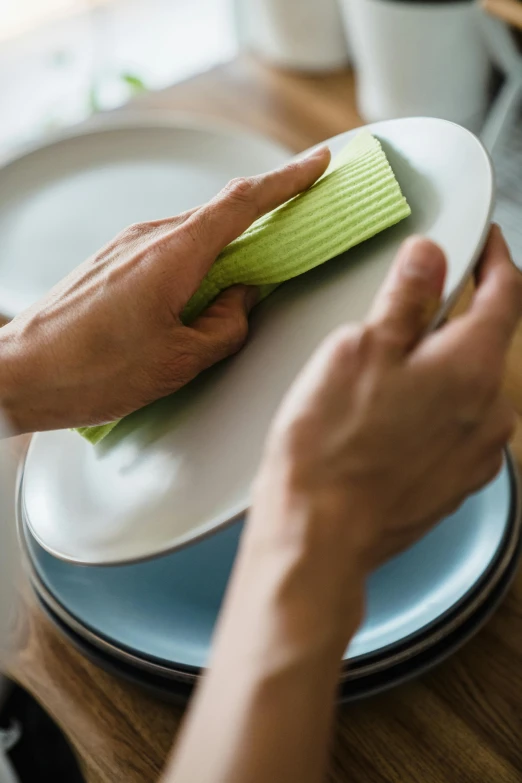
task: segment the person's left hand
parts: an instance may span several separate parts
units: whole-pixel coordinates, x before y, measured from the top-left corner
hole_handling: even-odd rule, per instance
[[[238,285],[223,292],[191,326],[183,325],[179,316],[221,250],[247,229],[254,220],[312,185],[327,167],[331,154],[323,147],[310,156],[263,176],[234,180],[208,204],[172,218],[133,225],[69,275],[41,301],[0,330],[0,403],[17,432],[99,424],[117,419],[183,386],[206,368],[240,349],[248,330],[247,314],[257,299],[257,290]]]

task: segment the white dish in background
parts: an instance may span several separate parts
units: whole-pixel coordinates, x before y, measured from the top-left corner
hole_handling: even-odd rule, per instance
[[[269,422],[290,383],[321,339],[340,323],[363,318],[402,240],[411,233],[423,233],[439,243],[446,253],[449,267],[442,318],[479,257],[489,228],[493,199],[493,179],[490,159],[479,141],[465,129],[445,121],[427,117],[377,123],[367,127],[381,140],[401,186],[412,207],[411,218],[306,275],[282,286],[254,311],[248,344],[238,355],[210,371],[173,396],[123,421],[97,449],[72,432],[39,433],[32,441],[27,459],[23,489],[24,512],[35,538],[50,552],[66,560],[91,564],[129,562],[173,550],[215,530],[248,507],[250,483],[255,474]],[[330,139],[331,152],[337,153],[357,130]],[[177,171],[181,181],[193,182],[193,163]],[[234,148],[240,158],[240,145],[236,139]]]
[[[288,158],[289,152],[273,141],[251,133],[166,115],[152,114],[138,117],[99,117],[79,128],[73,128],[45,144],[18,155],[0,167],[0,313],[12,317],[38,299],[74,268],[131,223],[174,215],[205,202],[235,176],[257,174],[281,164]]]

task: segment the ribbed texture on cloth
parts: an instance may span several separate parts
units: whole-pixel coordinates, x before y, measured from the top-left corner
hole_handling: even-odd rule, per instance
[[[279,284],[308,271],[395,224],[409,215],[411,211],[379,142],[366,131],[362,131],[332,162],[326,172],[311,188],[259,219],[221,252],[182,314],[183,323],[189,323],[201,313],[221,291],[236,283],[261,287],[261,298],[265,297]],[[78,432],[94,444],[103,439],[118,422],[79,429]]]

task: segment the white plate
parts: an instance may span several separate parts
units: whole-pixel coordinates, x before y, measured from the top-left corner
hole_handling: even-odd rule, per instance
[[[33,303],[71,270],[131,223],[173,215],[207,201],[233,177],[246,174],[253,175],[281,164],[288,158],[288,151],[268,139],[230,128],[202,125],[174,116],[156,115],[123,119],[108,115],[69,131],[44,145],[25,152],[4,164],[0,171],[0,313],[10,317]]]
[[[404,236],[422,232],[439,243],[447,254],[449,268],[444,311],[462,285],[479,256],[488,231],[493,199],[492,169],[485,149],[471,133],[451,123],[427,117],[378,123],[368,127],[382,141],[398,179],[413,209],[411,218],[310,273],[281,287],[255,310],[248,344],[237,356],[199,377],[185,389],[124,421],[97,449],[72,432],[47,433],[35,436],[28,455],[23,498],[32,533],[45,548],[64,559],[91,564],[132,561],[177,548],[213,530],[243,512],[248,505],[250,484],[255,474],[269,423],[286,389],[321,339],[343,321],[363,318]],[[354,132],[346,133],[329,141],[334,154],[342,148]]]

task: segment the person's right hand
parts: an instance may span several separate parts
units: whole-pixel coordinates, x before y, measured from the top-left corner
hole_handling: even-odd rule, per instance
[[[441,295],[446,265],[440,249],[423,239],[410,239],[405,245],[365,324],[341,328],[321,346],[295,382],[274,420],[253,494],[253,504],[215,634],[209,668],[190,709],[168,780],[229,781],[298,781],[312,783],[324,780],[339,662],[363,615],[366,575],[381,562],[409,545],[500,469],[503,448],[514,426],[514,413],[501,394],[503,366],[513,332],[522,312],[522,277],[514,268],[498,228],[493,229],[478,276],[478,287],[469,312],[427,336],[423,336]],[[223,704],[227,704],[227,721],[222,720]]]
[[[477,288],[469,311],[422,339],[442,290],[445,273],[444,255],[431,241],[411,237],[402,247],[390,275],[377,298],[366,324],[342,327],[324,342],[291,388],[274,422],[255,489],[250,538],[316,552],[316,569],[320,569],[320,551],[326,551],[330,577],[341,578],[357,569],[362,575],[414,542],[442,517],[455,510],[465,497],[492,479],[502,466],[502,451],[515,426],[515,414],[501,391],[506,352],[522,312],[522,277],[511,261],[499,228],[493,226],[477,278]]]

